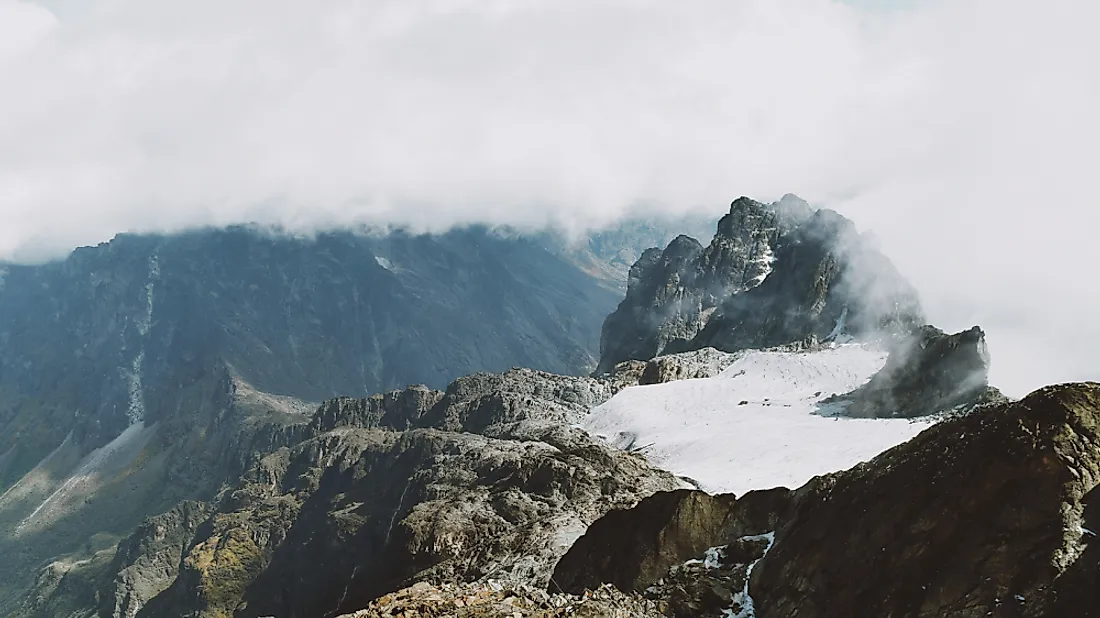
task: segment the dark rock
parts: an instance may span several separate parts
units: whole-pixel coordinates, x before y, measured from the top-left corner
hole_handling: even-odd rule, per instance
[[[643,500],[635,508],[610,512],[591,526],[555,567],[551,589],[574,593],[610,582],[623,591],[640,593],[664,577],[671,567],[703,554],[708,548],[725,545],[745,536],[763,534],[774,530],[788,508],[790,491],[786,489],[749,492],[739,500],[731,494],[712,496],[701,491],[683,490],[656,494]]]
[[[916,417],[952,410],[968,410],[979,404],[1003,401],[1003,396],[988,385],[989,356],[983,331],[977,326],[950,336],[933,326],[924,326],[920,330],[896,343],[884,367],[865,385],[852,392],[826,401],[826,405],[840,405],[844,415],[863,418]]]
[[[729,352],[794,344],[808,345],[843,337],[873,338],[910,332],[924,322],[916,293],[886,258],[843,217],[830,210],[813,211],[804,201],[790,195],[769,206],[740,197],[719,223],[717,233],[707,248],[687,237],[676,238],[664,251],[647,250],[632,269],[626,298],[603,324],[599,373],[609,372],[619,363],[630,359],[647,360],[662,354],[712,347]]]
[[[1046,387],[1015,403],[992,406],[935,425],[914,439],[850,470],[815,479],[796,492],[793,514],[778,528],[774,547],[753,571],[751,589],[760,618],[798,615],[805,618],[832,616],[1089,616],[1100,575],[1090,524],[1100,523],[1091,500],[1100,477],[1100,384],[1091,383]]]
[[[770,273],[759,285],[725,299],[702,331],[685,346],[691,349],[708,346],[727,351],[819,342],[842,337],[869,339],[910,332],[924,322],[916,292],[900,275],[886,257],[873,248],[856,231],[853,222],[830,210],[819,210],[803,224],[781,239],[774,251],[774,264]]]

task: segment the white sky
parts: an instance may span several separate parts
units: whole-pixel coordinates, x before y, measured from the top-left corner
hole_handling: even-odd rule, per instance
[[[578,228],[642,210],[721,212],[739,194],[768,200],[789,191],[841,211],[880,237],[884,249],[921,291],[933,322],[949,330],[980,323],[991,333],[995,382],[1016,393],[1049,381],[1100,377],[1100,288],[1096,285],[1100,123],[1099,4],[1088,0],[857,0],[847,4],[829,0],[465,0],[292,2],[287,0],[56,0],[41,4],[0,0],[0,257],[31,260],[109,238],[116,233],[249,221],[312,229],[364,221],[440,227],[470,220],[533,226],[550,220]]]

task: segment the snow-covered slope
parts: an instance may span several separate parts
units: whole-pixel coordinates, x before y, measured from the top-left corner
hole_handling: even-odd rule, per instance
[[[849,391],[864,383],[885,364],[886,353],[850,343],[812,352],[748,351],[716,377],[628,388],[597,408],[580,423],[582,427],[624,449],[640,449],[655,465],[694,480],[706,491],[737,493],[780,486],[797,488],[816,475],[846,469],[912,437],[933,423],[929,420],[883,419],[853,419],[823,415],[818,403],[829,396]]]

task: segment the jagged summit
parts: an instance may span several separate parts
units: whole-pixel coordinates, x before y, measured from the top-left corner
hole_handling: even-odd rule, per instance
[[[909,333],[925,322],[917,294],[886,257],[857,231],[853,222],[829,209],[816,210],[799,197],[789,194],[769,205],[744,197],[738,198],[718,223],[715,237],[706,248],[691,238],[677,237],[665,250],[647,250],[632,269],[626,298],[604,323],[598,372],[607,372],[622,360],[651,358],[662,353],[713,347],[728,351],[828,339]]]

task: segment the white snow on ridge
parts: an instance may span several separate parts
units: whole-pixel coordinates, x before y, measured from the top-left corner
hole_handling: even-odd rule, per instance
[[[783,486],[795,489],[817,475],[847,469],[915,436],[934,422],[929,420],[828,418],[814,413],[822,399],[860,387],[884,365],[887,353],[848,343],[813,352],[749,351],[716,377],[628,388],[595,409],[579,425],[621,448],[640,449],[654,465],[692,479],[708,492],[732,492],[740,495],[751,490]]]

